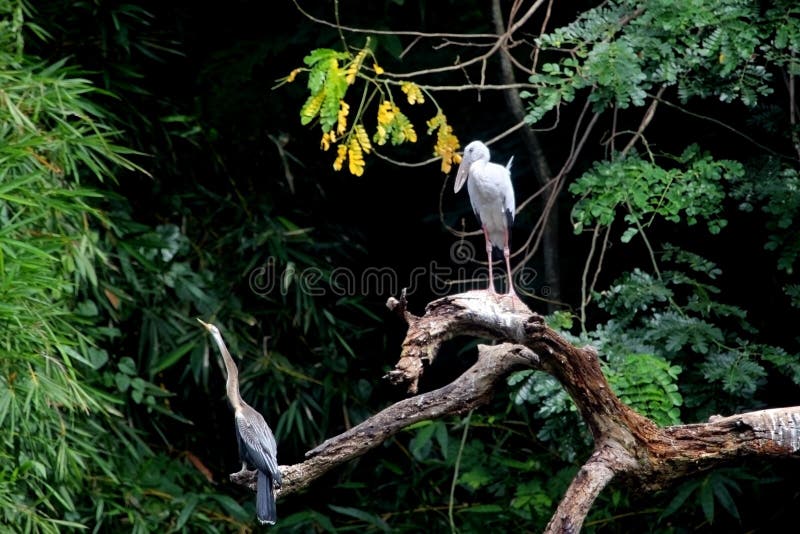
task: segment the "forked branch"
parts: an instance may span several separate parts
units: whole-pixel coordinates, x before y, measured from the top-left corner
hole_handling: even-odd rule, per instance
[[[410,393],[416,393],[426,364],[435,359],[442,342],[460,335],[469,335],[499,341],[498,345],[480,346],[477,362],[449,385],[395,403],[349,430],[326,441],[306,454],[307,459],[301,463],[280,467],[285,478],[280,497],[302,490],[329,470],[369,451],[414,422],[463,413],[487,403],[496,392],[505,386],[504,377],[517,369],[532,369],[544,371],[557,378],[571,396],[594,438],[595,450],[575,477],[545,532],[578,532],[598,494],[615,478],[649,491],[659,490],[686,476],[747,456],[798,457],[800,448],[800,407],[766,410],[725,417],[713,416],[709,422],[661,428],[626,405],[614,394],[601,370],[597,352],[591,347],[578,348],[547,326],[541,316],[532,312],[517,299],[489,294],[484,291],[473,291],[439,299],[430,303],[421,318],[407,312],[404,300],[389,299],[388,305],[408,322],[409,327],[397,365],[386,377],[393,383],[406,385]],[[237,483],[254,487],[254,476],[246,472],[230,477]]]

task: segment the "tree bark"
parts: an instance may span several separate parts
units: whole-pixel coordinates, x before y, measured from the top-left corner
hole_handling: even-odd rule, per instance
[[[386,376],[392,383],[406,386],[413,397],[397,402],[344,433],[329,439],[306,454],[307,459],[299,464],[280,467],[285,481],[277,496],[282,497],[301,490],[331,469],[372,449],[405,427],[418,421],[463,413],[487,403],[494,393],[505,386],[505,377],[514,370],[531,369],[546,372],[555,377],[569,393],[591,432],[595,443],[594,451],[573,480],[546,529],[547,533],[578,532],[596,497],[613,478],[646,491],[658,491],[684,477],[748,456],[771,457],[800,457],[800,407],[778,408],[723,417],[714,416],[708,422],[661,428],[620,401],[603,375],[596,350],[591,347],[576,347],[546,325],[542,316],[532,312],[519,300],[482,291],[472,291],[431,301],[421,318],[407,312],[404,300],[389,299],[387,305],[407,321],[409,326],[397,365]],[[502,342],[491,346],[481,345],[477,362],[451,383],[434,391],[417,394],[419,379],[427,364],[435,359],[442,342],[460,335],[473,335]],[[255,472],[241,472],[230,477],[235,482],[255,489]]]

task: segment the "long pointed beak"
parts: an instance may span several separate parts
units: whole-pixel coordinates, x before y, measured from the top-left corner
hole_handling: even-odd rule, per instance
[[[461,163],[458,168],[455,180],[454,188],[454,192],[458,193],[465,183],[467,179],[469,170],[470,164],[466,159],[462,159]]]
[[[198,318],[197,317],[197,321],[201,323],[207,330],[210,330],[211,324],[205,322]]]

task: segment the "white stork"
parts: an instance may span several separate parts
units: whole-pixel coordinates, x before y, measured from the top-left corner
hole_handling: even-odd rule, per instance
[[[471,204],[474,212],[484,232],[489,269],[489,293],[495,293],[492,270],[492,246],[503,251],[508,275],[508,295],[515,296],[510,265],[509,238],[509,229],[513,222],[515,213],[515,197],[510,175],[511,158],[505,166],[490,162],[490,153],[488,147],[480,141],[473,141],[466,146],[456,175],[454,189],[456,193],[461,189],[466,181]]]

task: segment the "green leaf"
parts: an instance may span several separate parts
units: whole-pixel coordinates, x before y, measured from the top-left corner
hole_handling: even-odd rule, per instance
[[[118,369],[123,373],[129,376],[137,376],[135,363],[132,358],[128,357],[123,357],[118,364]]]
[[[734,501],[725,485],[725,480],[715,476],[712,480],[713,492],[720,504],[734,517],[738,520],[741,520],[739,513]]]
[[[713,524],[714,518],[714,498],[713,487],[708,478],[707,478],[699,485],[699,499],[705,517],[709,524]]]
[[[90,363],[93,369],[97,370],[101,368],[106,364],[109,359],[109,356],[106,350],[102,349],[98,349],[94,347],[89,347],[87,350],[87,355],[88,353]]]
[[[375,515],[359,509],[351,507],[343,507],[332,505],[327,505],[330,509],[341,514],[358,519],[377,528],[382,531],[386,532],[390,532],[391,530],[386,522],[379,517]]]
[[[197,345],[197,341],[191,341],[177,347],[165,356],[155,365],[149,370],[150,377],[152,378],[157,374],[173,366],[186,354]]]
[[[629,243],[634,236],[638,233],[638,229],[634,227],[630,227],[625,230],[625,231],[620,238],[620,241],[624,243]]]
[[[182,529],[186,524],[195,510],[199,503],[198,495],[190,494],[185,497],[187,497],[186,502],[177,519],[175,525],[175,529],[178,530]]]
[[[425,460],[427,457],[431,449],[431,442],[437,427],[436,423],[428,422],[429,424],[421,427],[414,438],[411,441],[409,449],[414,457],[419,460]]]
[[[435,437],[437,441],[442,452],[443,457],[447,459],[448,455],[449,435],[447,427],[444,423],[440,421],[435,424]]]
[[[663,511],[659,517],[659,521],[669,517],[681,508],[690,495],[696,491],[700,484],[696,481],[687,481],[682,484],[671,501]]]
[[[339,59],[343,57],[343,54],[335,50],[324,48],[318,48],[309,53],[302,61],[308,66],[313,66],[317,63],[324,61],[328,61],[331,59]]]
[[[121,392],[125,392],[130,387],[131,379],[129,375],[121,373],[116,373],[114,376],[117,388]]]

